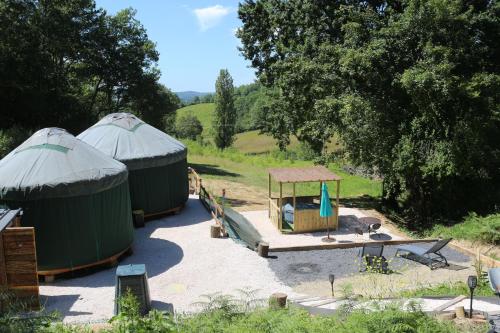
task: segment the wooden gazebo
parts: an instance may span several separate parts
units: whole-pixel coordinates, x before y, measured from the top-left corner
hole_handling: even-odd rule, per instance
[[[304,232],[318,231],[327,229],[327,225],[325,219],[320,217],[320,205],[321,187],[323,182],[334,182],[335,188],[329,187],[334,215],[328,219],[329,227],[336,230],[338,226],[340,177],[333,173],[323,166],[316,166],[305,168],[279,168],[269,169],[269,216],[272,223],[282,232],[293,232],[297,233]],[[308,196],[296,196],[296,183],[302,183],[305,182],[319,182],[318,195]],[[293,185],[292,197],[283,197],[283,184],[290,183]],[[272,197],[271,185],[273,180],[279,183],[279,197]],[[335,197],[332,193],[336,193]]]

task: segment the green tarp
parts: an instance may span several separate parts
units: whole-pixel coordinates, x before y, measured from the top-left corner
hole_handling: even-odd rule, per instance
[[[187,170],[187,149],[183,144],[161,131],[145,123],[134,115],[126,113],[115,113],[107,116],[78,136],[82,140],[108,155],[124,163],[128,167],[131,197],[133,209],[142,209],[146,215],[163,212],[182,205],[187,201],[189,188]]]
[[[94,263],[125,250],[133,241],[133,230],[126,167],[121,163],[103,154],[94,148],[78,140],[64,130],[51,128],[39,131],[0,161],[0,205],[23,209],[22,226],[35,226],[38,266],[39,270],[66,269]]]

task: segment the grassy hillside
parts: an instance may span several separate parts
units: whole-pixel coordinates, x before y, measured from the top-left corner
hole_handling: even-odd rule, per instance
[[[249,154],[258,154],[271,152],[277,149],[276,141],[271,136],[260,134],[256,129],[255,131],[251,131],[237,134],[234,144],[234,147],[241,152]],[[192,105],[181,108],[177,112],[177,117],[191,113],[195,115],[200,121],[203,127],[203,137],[209,139],[212,135],[211,131],[212,127],[212,119],[215,107],[215,104],[211,103],[204,103],[200,104]],[[289,148],[294,148],[298,146],[298,142],[294,137]]]
[[[212,120],[213,114],[215,107],[215,103],[202,103],[200,104],[190,105],[177,110],[177,117],[191,113],[195,115],[200,121],[203,127],[203,131],[202,135],[206,138],[211,137]]]

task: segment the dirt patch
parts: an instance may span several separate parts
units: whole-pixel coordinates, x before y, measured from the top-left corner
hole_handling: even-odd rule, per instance
[[[260,188],[226,180],[214,179],[203,179],[204,185],[211,193],[217,196],[222,196],[222,190],[225,189],[226,195],[225,202],[237,211],[244,211],[263,210],[268,209],[268,202],[267,200],[268,194]]]

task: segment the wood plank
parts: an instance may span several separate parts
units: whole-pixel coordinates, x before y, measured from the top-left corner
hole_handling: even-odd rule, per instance
[[[327,300],[326,300],[316,303],[312,304],[314,305],[309,305],[312,306],[317,307],[329,304],[334,303],[338,301],[338,299],[332,298]]]
[[[308,302],[324,300],[325,298],[321,296],[313,296],[315,297],[311,297],[304,299],[300,299],[302,300],[296,301],[294,299],[294,302],[299,303],[308,303]]]
[[[6,266],[5,268],[6,263],[4,255],[3,244],[3,232],[0,232],[0,286],[8,285],[7,284],[8,282],[6,272]]]
[[[443,311],[449,307],[467,298],[467,296],[461,295],[457,297],[451,300],[450,300],[443,304],[434,308],[432,311],[439,312]]]
[[[377,241],[362,242],[344,243],[326,243],[310,245],[298,246],[290,246],[269,248],[269,252],[276,252],[299,251],[323,250],[332,249],[343,249],[350,248],[361,247],[365,244],[372,244],[395,245],[408,244],[419,243],[436,242],[438,239],[409,239],[407,240],[399,240]]]

